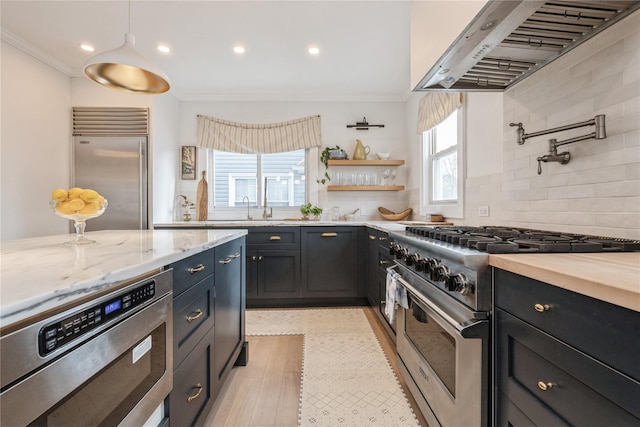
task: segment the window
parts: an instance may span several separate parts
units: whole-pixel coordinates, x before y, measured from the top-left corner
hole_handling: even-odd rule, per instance
[[[213,194],[213,207],[227,207],[242,206],[244,198],[248,197],[250,206],[263,206],[265,186],[266,185],[268,206],[299,206],[305,203],[306,197],[306,150],[301,150],[272,154],[241,154],[212,150],[208,150],[209,164],[213,166],[209,177],[210,187]]]
[[[449,217],[463,218],[462,188],[463,178],[463,112],[461,107],[438,125],[423,133],[423,169],[422,204],[424,213],[441,213]]]

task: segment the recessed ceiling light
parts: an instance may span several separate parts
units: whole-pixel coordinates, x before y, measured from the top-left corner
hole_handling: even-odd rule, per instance
[[[234,46],[233,49],[234,52],[239,54],[243,54],[245,52],[245,48],[242,46],[241,46],[237,45],[239,46]]]
[[[84,43],[80,45],[80,48],[85,51],[90,52],[96,51],[95,50],[95,48],[88,44]]]
[[[308,53],[312,55],[318,55],[320,51],[319,48],[315,47],[311,47],[308,49]]]
[[[166,45],[162,44],[159,44],[157,47],[158,51],[159,51],[162,53],[170,53],[171,51],[170,47]]]

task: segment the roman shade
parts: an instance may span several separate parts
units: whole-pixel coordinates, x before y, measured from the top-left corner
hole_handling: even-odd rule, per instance
[[[424,132],[436,126],[443,121],[457,109],[462,106],[463,100],[463,93],[457,92],[432,92],[425,95],[420,101],[418,113],[417,128],[418,133]]]
[[[320,115],[315,115],[280,123],[262,124],[249,124],[232,122],[213,117],[197,115],[197,146],[228,152],[247,154],[259,154],[284,152],[321,146]]]

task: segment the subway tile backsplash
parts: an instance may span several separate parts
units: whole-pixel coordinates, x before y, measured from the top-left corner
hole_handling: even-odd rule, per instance
[[[465,221],[487,225],[497,223],[508,225],[636,239],[640,238],[640,12],[636,12],[532,75],[504,93],[503,172],[487,177],[467,178]],[[542,174],[538,176],[536,158],[548,153],[549,139],[555,138],[560,141],[593,132],[593,126],[528,139],[522,146],[517,145],[515,129],[508,126],[510,122],[521,122],[528,133],[592,119],[597,114],[606,114],[607,139],[582,141],[558,147],[558,152],[569,151],[572,157],[569,164],[542,163]],[[478,206],[490,204],[491,218],[478,217]],[[488,190],[480,190],[489,182]]]

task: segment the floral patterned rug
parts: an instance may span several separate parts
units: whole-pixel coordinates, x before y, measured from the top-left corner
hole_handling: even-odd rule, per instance
[[[298,425],[303,426],[420,426],[396,377],[362,309],[354,308],[281,310],[246,310],[246,335],[273,335],[304,334],[304,341],[302,379]]]

